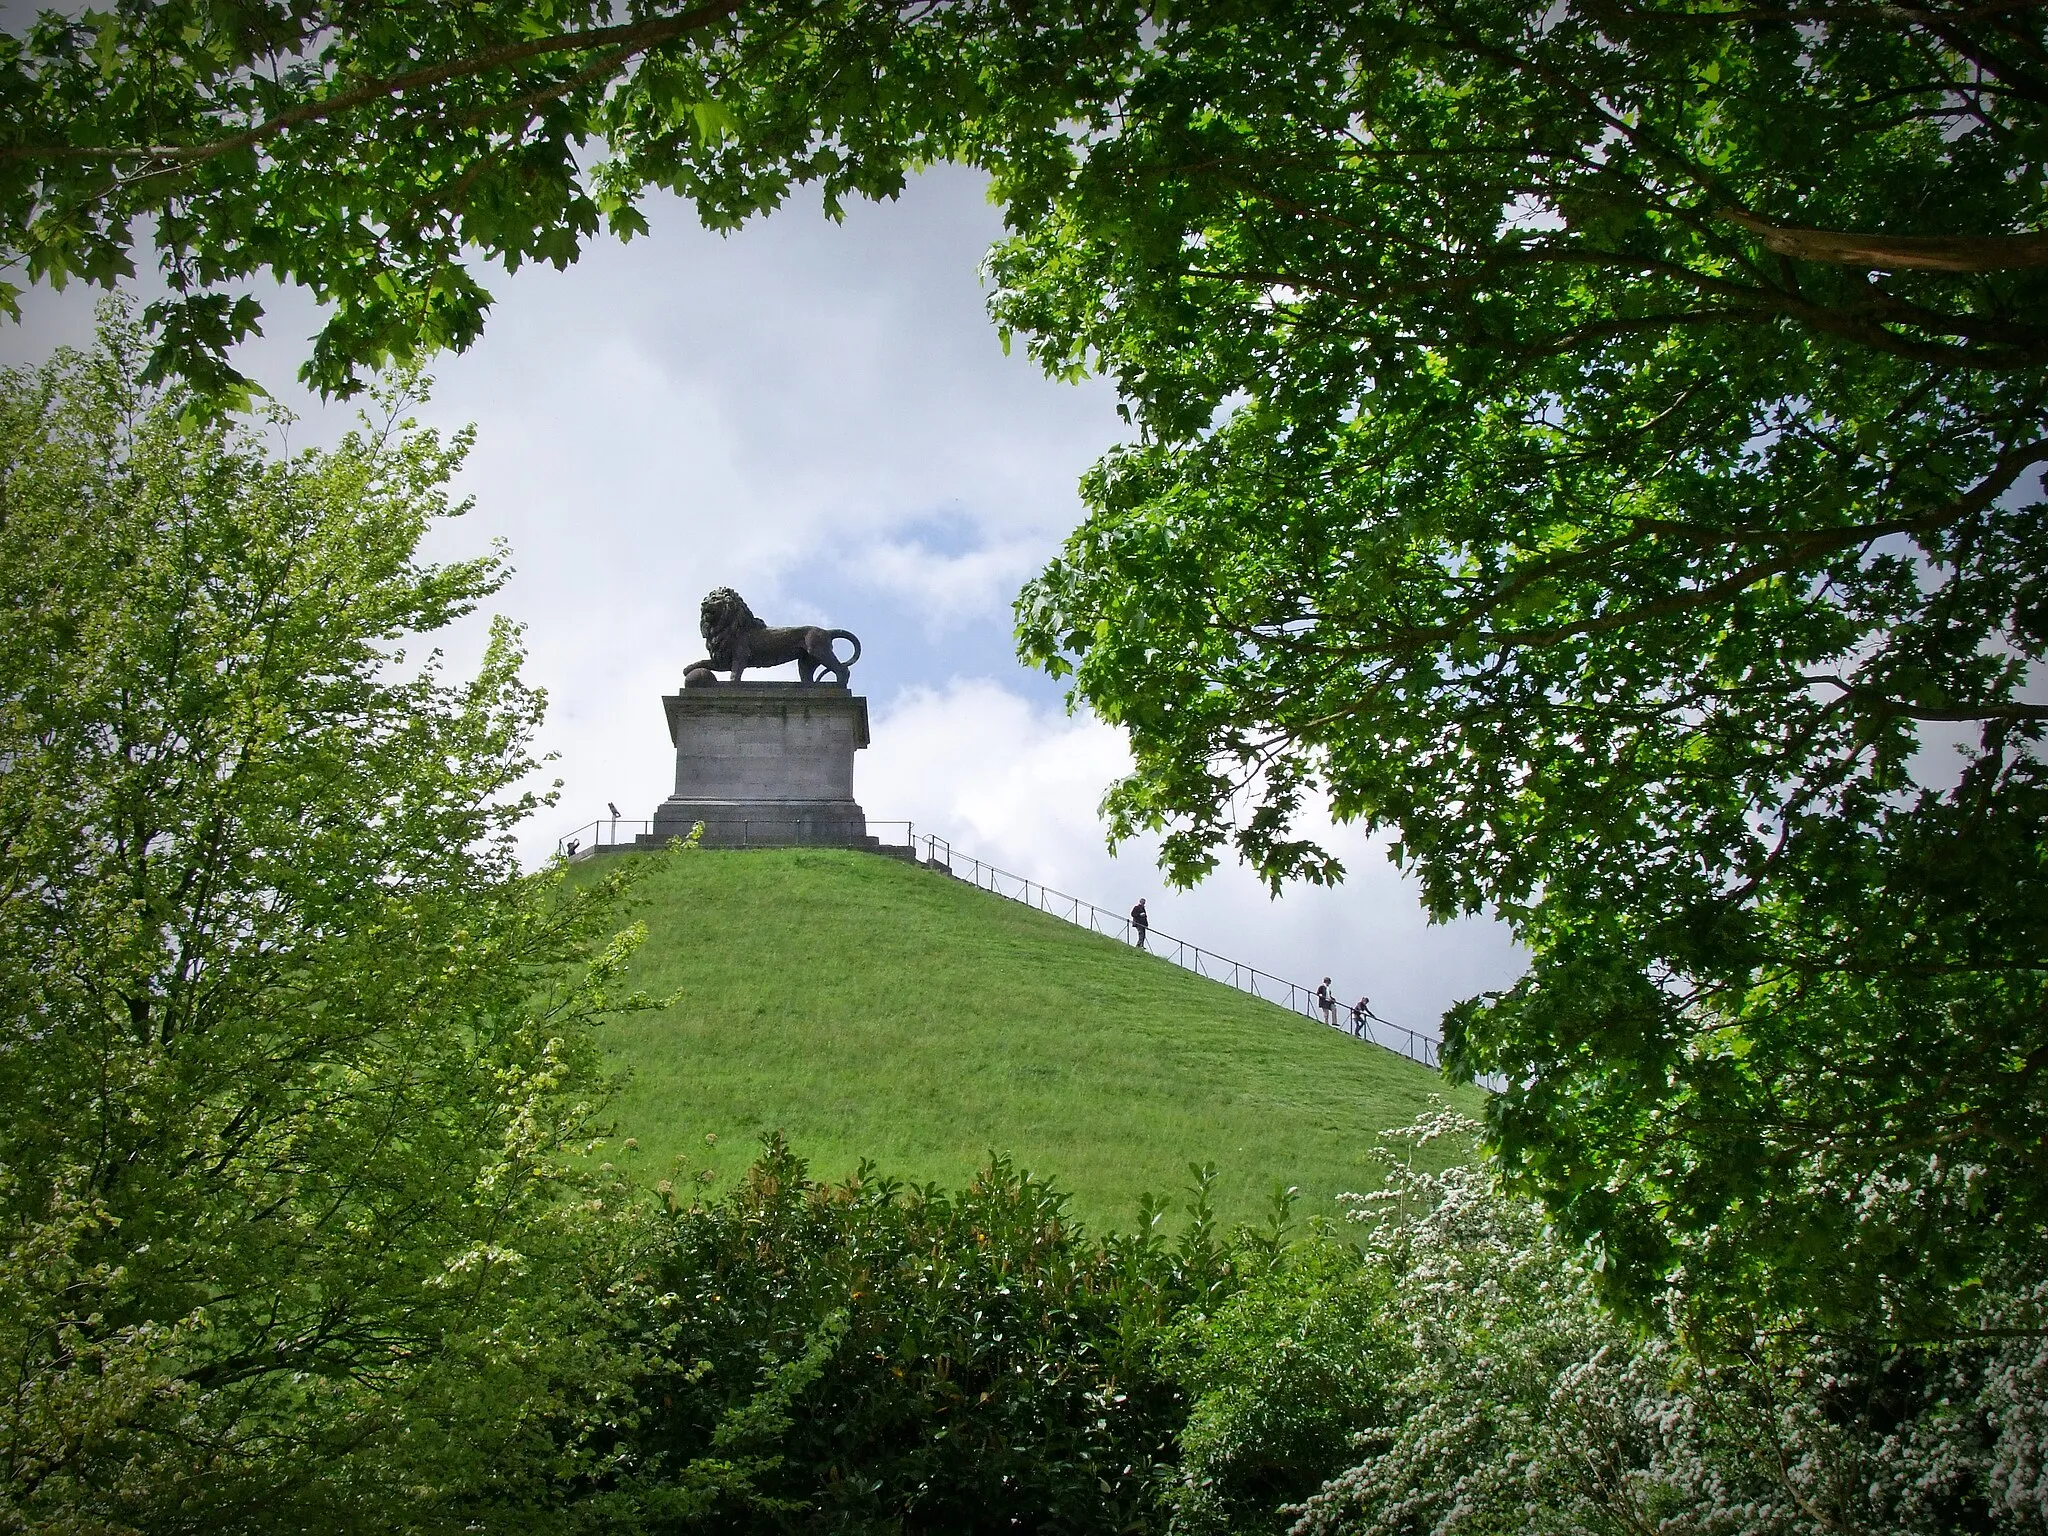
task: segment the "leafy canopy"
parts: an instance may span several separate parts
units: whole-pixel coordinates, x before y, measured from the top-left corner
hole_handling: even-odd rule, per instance
[[[488,597],[504,577],[497,555],[435,567],[414,557],[464,449],[400,420],[347,436],[334,450],[277,456],[254,429],[190,425],[180,396],[140,387],[141,337],[117,318],[92,353],[61,353],[39,372],[0,374],[0,1038],[0,1522],[26,1529],[307,1530],[475,1527],[497,1500],[517,1505],[572,1461],[578,1417],[622,1380],[623,1357],[585,1330],[615,1243],[597,1184],[569,1160],[600,1088],[589,1025],[631,940],[610,943],[615,893],[517,873],[506,831],[533,807],[526,741],[543,701],[518,681],[516,635],[499,624],[475,679],[453,683],[400,651]]]
[[[1292,830],[1309,794],[1395,839],[1434,912],[1499,911],[1533,956],[1525,980],[1448,1018],[1451,1067],[1505,1077],[1489,1118],[1502,1169],[1598,1255],[1610,1297],[1645,1306],[1675,1285],[1703,1318],[1808,1316],[1831,1326],[1938,1332],[1991,1267],[2041,1263],[2048,1179],[2042,703],[2032,685],[2048,636],[2048,533],[2044,526],[2043,28],[2039,13],[1466,3],[1208,8],[1162,27],[1156,51],[1071,173],[1005,182],[1019,234],[996,253],[996,313],[1050,366],[1110,369],[1144,435],[1086,478],[1091,517],[1017,604],[1023,649],[1131,735],[1138,766],[1107,801],[1114,834],[1164,829],[1170,870],[1195,879],[1231,844],[1270,878],[1337,879],[1340,863]]]
[[[1077,4],[894,4],[857,0],[613,4],[608,0],[492,0],[464,5],[287,0],[172,0],[41,18],[21,36],[0,37],[0,250],[33,281],[111,283],[133,273],[136,241],[153,244],[172,293],[148,311],[157,336],[151,376],[179,375],[230,401],[248,388],[226,359],[232,343],[260,328],[261,308],[242,281],[264,271],[308,288],[329,310],[302,376],[321,391],[353,393],[364,370],[474,341],[491,300],[469,258],[513,270],[532,260],[565,267],[600,229],[626,239],[648,228],[639,204],[650,187],[686,195],[711,227],[730,228],[813,182],[834,215],[845,196],[893,197],[910,168],[963,150],[973,121],[997,110],[1057,147],[1056,122],[1135,32],[1135,12]],[[19,288],[3,285],[0,305],[14,309]]]

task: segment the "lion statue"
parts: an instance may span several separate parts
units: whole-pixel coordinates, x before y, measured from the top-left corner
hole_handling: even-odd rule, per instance
[[[748,668],[768,668],[795,662],[803,682],[812,682],[820,668],[830,672],[836,685],[847,686],[851,665],[861,659],[861,641],[851,631],[810,626],[771,627],[759,619],[736,590],[720,586],[705,597],[700,609],[700,631],[711,652],[707,659],[691,663],[685,671],[685,686],[698,686],[716,681],[714,673],[727,670],[733,682],[739,682]],[[842,661],[835,655],[835,640],[849,640],[854,648],[852,656]]]

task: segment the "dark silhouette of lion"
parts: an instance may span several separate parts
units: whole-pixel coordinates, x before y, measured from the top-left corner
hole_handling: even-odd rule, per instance
[[[861,642],[851,631],[813,626],[775,627],[763,623],[735,590],[721,586],[704,597],[700,612],[700,629],[711,655],[685,669],[685,686],[713,682],[717,671],[727,671],[737,683],[748,668],[767,668],[795,662],[803,682],[812,682],[820,668],[832,672],[835,684],[847,686],[852,664],[861,658]],[[853,655],[843,661],[836,657],[834,642],[842,637],[854,645]]]

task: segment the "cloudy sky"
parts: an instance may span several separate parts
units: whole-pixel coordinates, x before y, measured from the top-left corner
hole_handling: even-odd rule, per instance
[[[470,553],[503,536],[518,570],[498,606],[526,626],[530,677],[552,701],[544,739],[562,802],[531,827],[524,851],[535,859],[614,799],[627,816],[646,817],[671,786],[673,763],[659,700],[701,650],[696,604],[712,585],[734,585],[769,622],[822,622],[858,631],[867,649],[854,685],[869,696],[874,742],[857,767],[856,791],[871,820],[911,820],[992,862],[1120,910],[1147,895],[1156,927],[1308,984],[1329,973],[1347,999],[1367,990],[1390,1020],[1428,1029],[1455,998],[1510,980],[1519,966],[1501,928],[1481,920],[1431,928],[1382,850],[1350,830],[1334,834],[1352,875],[1336,890],[1297,889],[1274,901],[1243,869],[1224,869],[1192,893],[1167,892],[1144,845],[1108,856],[1094,807],[1126,761],[1121,735],[1085,715],[1067,715],[1059,687],[1014,660],[1009,600],[1081,516],[1076,479],[1123,431],[1106,383],[1054,384],[1020,355],[1006,356],[984,311],[978,262],[1001,227],[976,174],[939,168],[890,205],[854,205],[837,227],[803,202],[729,237],[704,232],[680,203],[652,206],[652,238],[595,246],[571,270],[485,274],[498,299],[483,340],[468,354],[439,360],[428,421],[479,429],[463,485],[477,510],[436,537],[439,554]],[[298,441],[331,437],[353,413],[308,399],[291,382],[317,317],[299,295],[269,293],[265,338],[246,348],[240,364],[304,417]],[[22,363],[89,334],[91,293],[30,293],[23,325],[0,331],[4,360]]]

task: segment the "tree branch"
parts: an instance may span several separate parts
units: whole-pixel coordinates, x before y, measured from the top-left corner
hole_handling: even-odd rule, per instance
[[[1831,675],[1817,675],[1808,680],[1838,688],[1853,705],[1879,714],[1935,722],[1968,722],[1994,719],[2019,721],[2048,720],[2048,706],[2013,701],[1944,707],[1921,706],[1892,696],[1882,690]]]
[[[1756,235],[1767,250],[1790,259],[1875,270],[1911,270],[1967,274],[2048,266],[2048,233],[2037,232],[1976,236],[1915,236],[1851,233],[1774,225],[1753,214],[1734,209],[1720,209],[1716,217]]]

